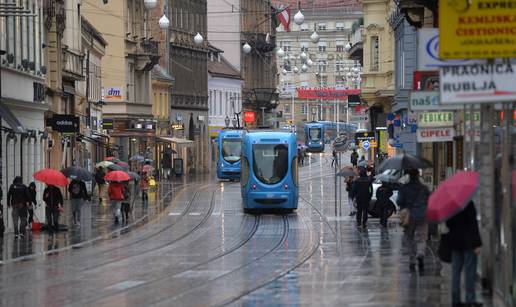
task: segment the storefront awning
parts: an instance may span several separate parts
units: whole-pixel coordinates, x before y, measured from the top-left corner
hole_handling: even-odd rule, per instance
[[[7,106],[0,102],[0,117],[7,122],[8,125],[12,128],[14,132],[18,133],[22,133],[25,132],[25,129],[16,117]]]
[[[189,140],[185,139],[178,138],[172,137],[158,137],[158,139],[165,141],[166,141],[177,144],[177,145],[190,146],[194,146],[194,141]]]

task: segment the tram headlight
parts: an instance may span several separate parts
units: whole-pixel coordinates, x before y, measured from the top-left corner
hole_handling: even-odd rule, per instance
[[[323,142],[321,141],[318,143],[321,145],[323,145]]]

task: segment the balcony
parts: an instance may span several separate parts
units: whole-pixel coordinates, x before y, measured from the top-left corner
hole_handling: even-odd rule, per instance
[[[351,48],[349,51],[349,56],[351,59],[358,60],[362,63],[363,57],[363,43],[364,29],[363,25],[359,25],[353,32],[350,39],[351,44]]]
[[[251,46],[253,51],[263,54],[273,52],[276,47],[276,37],[270,34],[267,41],[267,34],[263,33],[243,32],[242,37],[243,42],[247,42]]]
[[[67,48],[63,49],[62,65],[63,77],[66,79],[79,81],[85,79],[83,62],[84,60],[84,56],[76,53],[72,51]]]
[[[141,71],[151,71],[154,66],[159,62],[160,57],[158,51],[158,42],[145,39],[139,44],[134,53],[128,54],[135,59],[135,64],[136,70]]]

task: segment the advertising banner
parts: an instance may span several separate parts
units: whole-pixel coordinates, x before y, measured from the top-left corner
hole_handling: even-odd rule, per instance
[[[514,85],[516,84],[516,63],[507,60],[490,63],[443,67],[440,70],[440,84],[441,104],[476,103],[516,101],[516,89]]]
[[[445,142],[452,141],[455,136],[455,129],[452,127],[445,127],[443,128],[428,128],[422,129],[418,128],[417,133],[417,143],[434,142]]]
[[[464,65],[474,63],[474,60],[448,60],[442,59],[439,55],[439,30],[436,28],[422,28],[418,30],[418,48],[417,65],[417,69],[421,71],[427,71],[438,70],[439,67],[453,65]]]
[[[516,6],[514,1],[486,0],[477,0],[473,1],[463,0],[461,1],[439,1],[439,24],[444,25],[439,28],[440,49],[439,55],[444,59],[471,59],[494,58],[509,58],[516,57]]]
[[[454,112],[449,111],[447,112],[422,112],[418,114],[418,127],[424,128],[428,127],[432,128],[437,127],[448,127],[454,125]]]
[[[297,88],[297,99],[311,99],[316,100],[320,99],[325,100],[346,100],[349,95],[360,95],[361,91],[358,89],[346,89],[324,88]]]

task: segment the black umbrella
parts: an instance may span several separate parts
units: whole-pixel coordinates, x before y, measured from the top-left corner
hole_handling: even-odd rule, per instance
[[[145,159],[145,157],[141,155],[135,155],[133,156],[128,160],[138,162],[143,162]]]
[[[77,179],[83,181],[90,181],[94,180],[92,174],[85,169],[77,166],[71,166],[66,168],[61,171],[66,177],[73,179]]]
[[[357,176],[357,174],[355,170],[351,167],[344,167],[336,174],[337,176],[348,177],[353,177]]]
[[[134,180],[139,181],[140,179],[140,175],[135,172],[130,171],[128,172],[127,172],[131,179]]]
[[[117,164],[112,164],[107,167],[107,168],[112,171],[126,171],[126,168]]]
[[[380,172],[389,169],[405,170],[408,169],[422,169],[431,168],[432,166],[431,162],[423,158],[418,157],[408,154],[401,154],[387,159],[380,164],[378,168]]]

